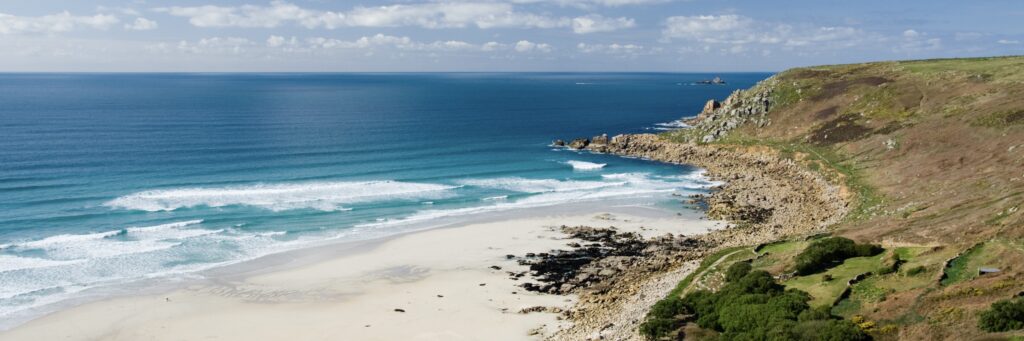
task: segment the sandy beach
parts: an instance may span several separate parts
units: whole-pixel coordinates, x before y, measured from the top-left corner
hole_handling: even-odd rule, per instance
[[[689,217],[658,217],[596,212],[589,214],[521,218],[422,231],[381,240],[308,264],[245,275],[217,277],[165,293],[115,298],[84,304],[34,320],[0,334],[0,340],[287,340],[509,340],[534,339],[550,334],[567,323],[551,312],[520,313],[521,309],[538,306],[570,309],[575,297],[528,292],[517,286],[523,281],[510,280],[507,271],[523,271],[527,268],[506,257],[564,247],[570,240],[557,229],[560,225],[614,226],[623,231],[635,231],[650,237],[668,233],[693,235],[712,229],[722,223]]]

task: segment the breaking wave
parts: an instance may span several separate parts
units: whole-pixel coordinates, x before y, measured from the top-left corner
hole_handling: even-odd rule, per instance
[[[215,187],[201,187],[144,191],[120,197],[105,203],[109,207],[133,210],[152,211],[171,211],[182,208],[198,207],[251,206],[277,211],[296,209],[313,209],[323,211],[333,211],[346,210],[342,205],[381,201],[435,199],[447,197],[452,186],[433,184],[392,181],[370,181],[366,182],[325,182],[290,184],[263,184],[243,186]]]
[[[595,163],[583,161],[572,160],[564,162],[564,163],[570,166],[575,170],[586,171],[598,170],[603,168],[608,164],[602,163]]]

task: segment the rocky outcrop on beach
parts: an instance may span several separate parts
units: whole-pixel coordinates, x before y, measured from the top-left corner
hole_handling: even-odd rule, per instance
[[[707,249],[702,240],[669,234],[658,238],[646,239],[635,233],[618,231],[613,228],[595,228],[584,226],[562,226],[560,230],[569,237],[581,241],[568,244],[569,250],[553,250],[544,253],[527,255],[518,259],[519,264],[528,266],[531,277],[538,283],[529,282],[522,285],[525,290],[556,294],[565,294],[572,293],[579,289],[588,288],[604,283],[620,274],[639,269],[649,272],[656,272],[671,268],[681,262],[692,258],[691,251]],[[511,272],[509,276],[519,276]]]
[[[637,337],[636,329],[651,304],[662,297],[696,266],[696,261],[716,246],[710,244],[704,235],[691,237],[671,234],[649,238],[633,232],[623,232],[615,228],[597,228],[585,226],[561,226],[560,230],[570,241],[566,248],[522,255],[508,255],[530,269],[525,273],[509,272],[510,279],[525,281],[520,286],[529,291],[553,294],[578,294],[579,300],[570,310],[554,307],[525,307],[520,313],[548,312],[557,314],[572,321],[571,327],[559,330],[547,338],[554,340],[597,340],[602,339],[623,340]]]
[[[782,158],[771,149],[672,142],[650,134],[615,136],[600,144],[588,143],[585,150],[702,167],[710,179],[722,182],[711,194],[696,199],[706,205],[708,218],[730,221],[732,227],[693,237],[667,236],[659,240],[640,241],[637,237],[601,229],[562,228],[565,232],[593,243],[569,251],[550,252],[536,261],[527,261],[540,284],[530,286],[537,291],[556,293],[576,293],[580,302],[563,314],[572,320],[573,325],[550,336],[554,340],[640,339],[636,329],[654,300],[664,297],[688,272],[684,266],[702,258],[709,252],[728,246],[760,244],[786,236],[818,233],[840,220],[849,212],[850,204],[845,189],[790,159]]]
[[[850,208],[849,198],[842,186],[831,183],[820,174],[804,167],[791,159],[779,157],[776,151],[763,147],[752,147],[703,145],[672,142],[650,134],[615,136],[599,151],[619,155],[638,157],[670,163],[696,165],[707,170],[705,175],[711,179],[723,182],[711,195],[703,199],[708,208],[707,214],[710,218],[732,221],[744,231],[734,237],[740,239],[738,244],[754,244],[763,239],[821,231],[842,219]]]

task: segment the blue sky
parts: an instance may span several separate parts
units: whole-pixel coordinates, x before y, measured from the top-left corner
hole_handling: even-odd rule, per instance
[[[797,66],[881,60],[1024,54],[1024,1],[900,1],[568,0],[443,0],[347,1],[305,0],[196,0],[162,1],[126,0],[80,1],[33,0],[0,2],[0,71],[775,71]]]

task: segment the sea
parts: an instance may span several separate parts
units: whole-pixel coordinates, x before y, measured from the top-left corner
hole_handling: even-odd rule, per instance
[[[548,213],[574,207],[593,211],[621,207],[646,207],[670,215],[694,210],[681,204],[680,196],[706,192],[714,183],[704,178],[699,168],[555,148],[551,141],[601,134],[654,133],[685,127],[678,119],[697,114],[708,99],[722,99],[771,75],[763,73],[389,73],[89,74],[0,74],[0,328],[7,328],[98,292],[111,293],[144,281],[170,282],[201,278],[214,269],[296,250],[369,240],[492,217]],[[694,82],[719,76],[728,82],[723,85],[698,85]]]

